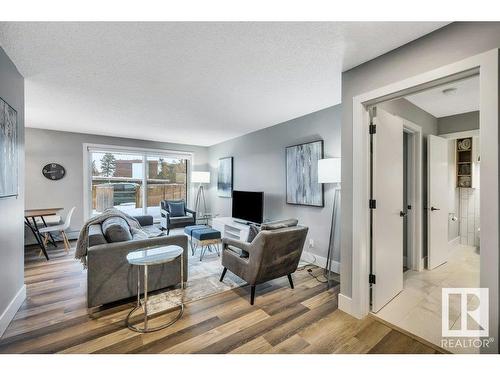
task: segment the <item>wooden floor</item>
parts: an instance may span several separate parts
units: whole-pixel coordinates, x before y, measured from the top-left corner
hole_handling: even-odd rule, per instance
[[[362,320],[357,320],[337,309],[338,286],[329,291],[304,270],[294,275],[295,289],[290,289],[286,277],[258,286],[255,306],[250,306],[248,299],[249,287],[242,287],[188,304],[181,320],[172,326],[154,333],[140,334],[131,331],[124,326],[124,319],[132,304],[128,303],[95,310],[90,316],[85,306],[86,290],[86,274],[79,263],[73,259],[73,254],[66,255],[63,250],[50,250],[51,261],[47,262],[37,255],[37,251],[33,248],[26,250],[25,275],[28,297],[0,341],[0,353],[436,353],[436,348],[426,345],[369,317]],[[170,316],[164,314],[149,320],[154,323],[160,323]]]

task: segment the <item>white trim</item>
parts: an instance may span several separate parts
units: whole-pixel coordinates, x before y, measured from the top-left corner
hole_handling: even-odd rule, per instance
[[[23,285],[16,294],[5,309],[0,316],[0,338],[1,338],[12,320],[19,309],[25,300],[26,298],[26,286],[24,283]]]
[[[480,132],[479,129],[475,129],[473,130],[472,130],[457,132],[442,134],[439,135],[440,137],[452,140],[452,139],[456,139],[469,137],[480,136]]]
[[[403,127],[411,136],[411,141],[412,164],[408,172],[409,177],[411,174],[411,187],[410,200],[412,207],[411,214],[409,217],[411,231],[408,231],[408,236],[412,242],[410,262],[408,268],[420,272],[423,268],[422,256],[423,258],[422,241],[423,222],[422,209],[422,151],[422,128],[419,126],[403,118]]]
[[[448,244],[450,248],[454,247],[460,244],[460,236],[457,236],[457,237],[449,241]]]
[[[338,306],[339,310],[351,315],[355,315],[352,312],[352,299],[340,293],[338,295]]]
[[[368,171],[368,123],[366,106],[392,98],[400,97],[427,88],[480,73],[480,133],[481,151],[483,155],[481,167],[481,206],[480,211],[481,219],[481,287],[490,288],[490,334],[495,340],[491,351],[498,352],[499,280],[499,218],[498,211],[499,205],[498,156],[499,92],[498,49],[494,49],[398,82],[390,84],[375,90],[353,97],[353,150],[352,249],[352,295],[351,314],[357,317],[365,317],[369,311],[369,291],[368,276],[369,272],[368,223]]]
[[[173,158],[182,158],[188,160],[186,182],[187,205],[192,201],[193,193],[193,188],[190,181],[190,173],[194,165],[194,152],[178,150],[164,149],[158,149],[134,147],[111,145],[101,144],[83,143],[83,204],[84,220],[90,219],[91,207],[90,187],[92,182],[89,171],[91,163],[91,152],[110,151],[121,152],[125,152],[133,154],[139,154],[144,155],[143,159],[146,159],[149,156],[156,156],[167,155]],[[143,189],[143,215],[146,211],[146,189]],[[147,177],[147,167],[143,160],[143,166],[144,177]]]
[[[194,153],[189,151],[176,150],[170,149],[159,149],[149,148],[133,147],[113,145],[103,144],[99,144],[83,143],[85,148],[90,151],[111,151],[124,152],[128,151],[131,153],[146,153],[150,156],[157,156],[165,154],[172,154],[173,156],[186,157],[193,157]]]

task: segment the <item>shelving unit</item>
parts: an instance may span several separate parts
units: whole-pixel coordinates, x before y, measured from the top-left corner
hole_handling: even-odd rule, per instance
[[[249,230],[249,225],[244,224],[237,222],[231,217],[218,217],[213,219],[212,223],[212,227],[217,230],[221,232],[222,237],[225,237],[243,241],[247,241]]]
[[[457,186],[459,188],[469,188],[473,187],[473,141],[472,137],[457,139],[456,144],[457,160],[456,164]]]

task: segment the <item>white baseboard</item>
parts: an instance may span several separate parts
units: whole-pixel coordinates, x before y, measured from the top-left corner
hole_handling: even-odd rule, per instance
[[[302,256],[302,260],[306,262],[314,264],[322,268],[326,268],[327,260],[327,258],[305,251],[304,251]],[[331,271],[340,274],[340,262],[334,261],[332,259],[331,264]]]
[[[352,315],[352,299],[344,295],[339,293],[338,298],[338,309],[348,314]]]
[[[460,236],[458,236],[452,240],[448,242],[449,247],[454,247],[460,244]]]
[[[0,316],[0,336],[1,338],[8,326],[23,303],[26,298],[26,285],[24,284],[20,289]]]

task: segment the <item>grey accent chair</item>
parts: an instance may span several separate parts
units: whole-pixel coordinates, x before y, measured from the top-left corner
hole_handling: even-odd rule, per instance
[[[94,224],[89,227],[87,258],[87,304],[89,308],[129,298],[137,295],[137,269],[126,261],[126,255],[130,252],[153,246],[179,245],[184,251],[184,281],[187,281],[188,269],[188,240],[185,235],[165,236],[144,239],[140,237],[127,241],[108,243],[105,237],[100,224]],[[150,266],[148,277],[148,291],[154,291],[169,287],[180,283],[180,258],[175,261],[160,265]],[[146,232],[153,233],[160,230],[153,226],[153,217],[149,216],[136,217]],[[141,293],[145,292],[142,278],[141,278]]]
[[[162,230],[166,230],[169,235],[170,229],[179,228],[183,228],[187,226],[194,225],[196,224],[196,212],[185,207],[185,215],[183,216],[173,217],[170,213],[168,203],[170,202],[177,203],[182,202],[186,202],[183,200],[164,200],[160,202],[161,216],[160,223]]]
[[[292,275],[297,269],[302,253],[308,230],[308,228],[303,226],[297,226],[295,220],[295,226],[282,227],[281,225],[275,226],[280,229],[267,229],[263,224],[263,228],[251,242],[246,242],[229,238],[223,238],[222,265],[224,268],[220,280],[222,282],[228,269],[251,285],[250,302],[253,306],[255,298],[255,289],[257,284],[263,283],[280,277],[287,276],[292,289],[294,288]],[[241,251],[245,251],[249,253],[248,257],[241,257]]]

